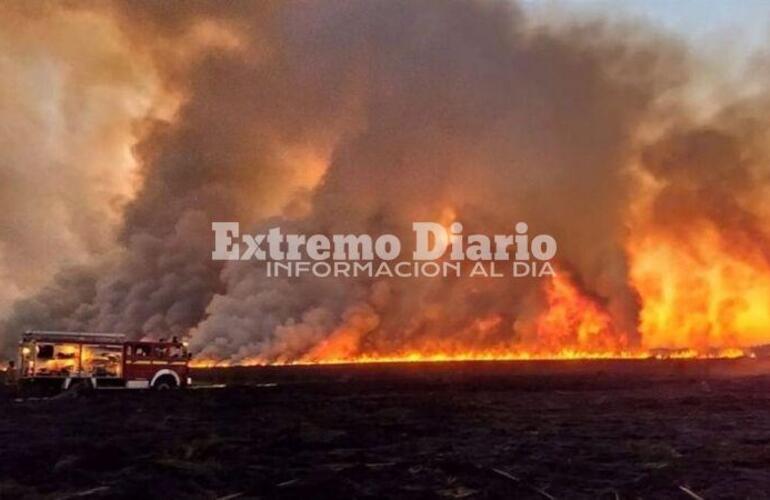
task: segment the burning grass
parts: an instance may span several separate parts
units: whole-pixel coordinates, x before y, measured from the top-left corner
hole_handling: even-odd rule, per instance
[[[523,352],[501,353],[492,352],[466,353],[457,354],[412,352],[394,356],[363,355],[358,357],[318,359],[317,360],[275,361],[271,362],[257,358],[234,362],[226,360],[194,359],[190,366],[197,368],[206,368],[236,366],[301,365],[332,365],[394,363],[429,363],[479,361],[485,362],[506,361],[544,361],[615,360],[678,359],[691,360],[752,358],[756,356],[750,349],[729,348],[731,349],[713,349],[706,352],[700,352],[691,349],[642,351],[634,352],[592,352],[566,351],[550,354],[543,354]]]
[[[475,320],[467,333],[459,337],[469,344],[482,344],[482,347],[468,347],[454,335],[437,335],[417,346],[400,347],[392,351],[368,350],[362,346],[364,336],[355,324],[338,328],[306,354],[298,358],[252,356],[239,359],[215,359],[202,355],[193,360],[192,366],[199,367],[230,366],[385,363],[472,361],[603,360],[676,359],[730,359],[755,356],[751,347],[701,345],[693,348],[688,343],[676,344],[676,339],[681,338],[685,342],[694,340],[689,331],[682,335],[668,335],[667,340],[652,334],[652,340],[662,342],[663,346],[649,345],[647,337],[642,336],[641,346],[632,346],[631,335],[615,327],[611,316],[600,300],[584,292],[566,272],[561,272],[547,282],[544,289],[545,309],[534,321],[521,327],[526,338],[489,347],[483,347],[485,337],[499,328],[502,320],[498,314]],[[727,342],[737,338],[720,336],[714,340]]]

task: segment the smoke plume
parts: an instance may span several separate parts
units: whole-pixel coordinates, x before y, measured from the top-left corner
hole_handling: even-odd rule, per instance
[[[531,22],[513,3],[501,1],[396,1],[382,2],[187,2],[77,3],[48,13],[57,29],[64,30],[63,20],[86,18],[110,37],[88,47],[57,104],[62,120],[75,121],[59,139],[68,155],[58,168],[50,163],[58,156],[29,142],[32,132],[7,130],[0,137],[18,147],[0,154],[0,172],[19,195],[3,197],[2,260],[16,283],[33,283],[4,321],[2,339],[8,349],[21,329],[33,327],[126,332],[134,336],[188,336],[201,359],[264,362],[399,356],[417,352],[457,354],[522,350],[547,353],[560,349],[622,351],[682,342],[657,328],[660,277],[653,272],[697,257],[705,233],[737,263],[767,272],[766,165],[766,101],[726,103],[721,111],[703,120],[688,110],[687,87],[698,74],[685,46],[646,27],[595,20],[548,25]],[[517,221],[527,221],[532,232],[552,234],[559,243],[558,266],[570,282],[550,284],[539,279],[371,279],[267,278],[260,262],[212,263],[211,222],[230,220],[255,233],[279,225],[285,233],[393,233],[410,242],[411,221],[462,221],[467,233],[511,233]],[[758,339],[732,332],[753,305],[729,302],[746,287],[696,304],[711,310],[683,342],[705,346]],[[102,115],[132,149],[119,204],[93,183],[103,175],[116,175]],[[70,259],[48,260],[37,229],[58,215],[67,219],[61,234],[74,234]],[[0,37],[24,55],[57,42],[12,34]],[[9,103],[20,120],[52,120],[50,112]],[[600,316],[585,339],[581,314]],[[756,278],[744,285],[765,294],[768,277]],[[23,273],[49,274],[53,268],[62,269],[46,284]],[[50,57],[57,62],[73,57],[62,47]],[[8,15],[27,18],[35,14],[18,8]],[[577,297],[563,310],[561,293]],[[125,108],[132,98],[145,99],[143,106]],[[30,265],[29,257],[48,262],[48,268]],[[22,54],[0,64],[23,64]],[[13,84],[13,78],[1,77],[0,89]],[[151,76],[136,74],[138,60]],[[94,132],[81,132],[79,118]],[[32,165],[20,174],[19,161]]]

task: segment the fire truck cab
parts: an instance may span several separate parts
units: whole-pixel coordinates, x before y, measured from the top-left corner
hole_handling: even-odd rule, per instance
[[[188,364],[190,356],[187,351],[185,343],[176,341],[126,341],[124,334],[106,333],[28,331],[23,334],[19,349],[19,381],[22,386],[44,386],[66,390],[76,385],[96,389],[141,389],[148,388],[161,389],[184,388],[190,383]]]

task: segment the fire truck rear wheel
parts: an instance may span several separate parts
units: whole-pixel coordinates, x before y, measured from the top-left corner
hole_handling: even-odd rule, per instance
[[[174,378],[170,376],[166,375],[161,377],[153,384],[153,389],[158,390],[168,390],[177,388],[177,384]]]

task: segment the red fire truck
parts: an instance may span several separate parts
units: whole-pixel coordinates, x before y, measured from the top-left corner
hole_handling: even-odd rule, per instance
[[[116,388],[137,389],[153,388],[158,389],[182,388],[190,384],[188,364],[190,357],[185,344],[174,339],[170,341],[126,341],[124,334],[72,332],[28,331],[23,334],[19,349],[19,381],[22,386],[43,386],[65,390],[75,387],[98,389]]]

